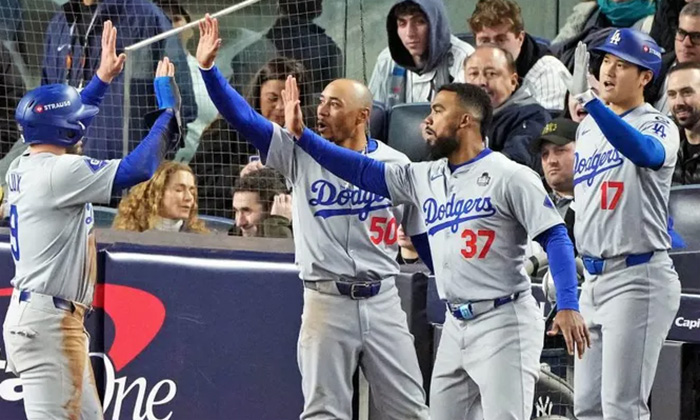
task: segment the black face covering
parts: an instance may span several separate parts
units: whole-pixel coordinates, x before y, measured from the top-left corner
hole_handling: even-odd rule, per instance
[[[457,150],[459,146],[459,141],[454,134],[452,136],[438,137],[434,143],[430,147],[430,155],[432,160],[436,160],[447,157]]]

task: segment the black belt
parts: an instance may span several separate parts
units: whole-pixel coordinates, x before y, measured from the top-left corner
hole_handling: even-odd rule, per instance
[[[333,281],[338,294],[350,297],[351,299],[356,300],[368,299],[379,294],[381,287],[381,281],[356,281],[352,282],[340,281]],[[334,292],[326,288],[321,288],[318,283],[323,281],[304,281],[304,287],[321,292],[330,293]]]
[[[59,309],[71,312],[74,312],[76,307],[74,303],[65,299],[58,297],[52,297],[53,303],[56,308]],[[20,291],[19,298],[19,302],[30,302],[32,297],[32,292],[24,290],[25,291]]]

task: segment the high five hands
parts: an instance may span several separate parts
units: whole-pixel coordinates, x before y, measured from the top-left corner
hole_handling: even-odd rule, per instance
[[[299,94],[296,78],[292,76],[288,76],[285,82],[285,88],[281,94],[285,110],[285,128],[298,139],[302,136],[304,128],[303,115],[300,103]]]
[[[214,65],[214,61],[222,43],[222,41],[219,35],[219,24],[217,19],[212,17],[208,14],[206,14],[204,20],[199,22],[200,37],[196,53],[196,58],[201,68],[208,69]]]

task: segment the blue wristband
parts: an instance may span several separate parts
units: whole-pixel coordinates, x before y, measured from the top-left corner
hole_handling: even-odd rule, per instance
[[[169,76],[161,76],[154,79],[154,88],[158,104],[159,109],[171,108],[175,109],[176,105],[176,100],[175,95],[171,87],[170,78]]]

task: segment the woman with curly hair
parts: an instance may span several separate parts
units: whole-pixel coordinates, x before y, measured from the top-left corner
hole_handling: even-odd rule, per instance
[[[178,162],[166,161],[161,164],[151,179],[132,188],[127,196],[122,199],[119,205],[118,213],[113,223],[113,228],[123,230],[142,232],[151,230],[205,233],[209,232],[204,223],[198,217],[197,188],[193,171],[188,165]]]

